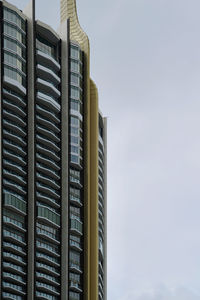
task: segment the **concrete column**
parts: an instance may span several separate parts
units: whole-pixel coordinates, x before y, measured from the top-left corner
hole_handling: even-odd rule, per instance
[[[105,234],[104,239],[104,290],[105,300],[107,300],[107,118],[103,118],[104,122],[104,230]]]
[[[0,68],[1,72],[0,89],[0,102],[2,106],[2,90],[3,74],[2,63],[3,65],[2,48],[3,44],[2,46],[3,37],[2,33],[3,29],[2,30],[3,22],[3,6],[1,1],[0,4],[0,35],[1,33],[0,40]],[[2,192],[2,171],[1,171],[0,190],[1,190],[0,197],[0,233],[2,232],[2,207],[3,203]],[[1,126],[0,135],[0,141],[1,139],[0,148],[0,170],[2,170],[2,110],[1,108],[0,113]],[[0,283],[2,282],[1,278],[2,256],[2,238],[1,240],[2,235],[0,234],[0,254],[1,252],[0,259]],[[1,296],[1,283],[0,285],[0,298]]]
[[[69,64],[69,24],[68,19],[61,24],[60,31],[60,35],[62,40],[61,49],[61,70],[62,74],[61,83],[62,87],[61,88],[61,109],[62,129],[61,127],[62,134],[61,138],[62,142],[61,149],[62,153],[61,178],[61,185],[62,189],[61,204],[61,240],[62,244],[61,251],[61,300],[68,300],[68,228],[69,224],[68,217],[69,216],[68,209],[68,163],[68,146],[69,140],[68,119],[69,113],[68,109],[69,105],[69,72],[68,68]]]
[[[35,120],[34,122],[35,116],[35,0],[31,0],[27,7],[24,11],[27,17],[27,23],[28,53],[27,52],[28,59],[27,63],[28,75],[27,100],[28,98],[28,271],[27,294],[27,300],[35,300],[34,294],[35,284],[34,274],[35,264]]]

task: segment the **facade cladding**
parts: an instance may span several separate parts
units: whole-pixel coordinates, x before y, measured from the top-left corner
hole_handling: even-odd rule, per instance
[[[90,78],[89,63],[89,41],[78,22],[75,0],[61,0],[61,24],[59,33],[54,32],[49,26],[35,19],[35,4],[32,0],[24,12],[5,1],[0,1],[1,95],[1,187],[1,234],[0,243],[1,249],[0,268],[1,284],[0,299],[15,300],[32,300],[36,299],[59,300],[106,300],[106,160],[106,120],[99,111],[97,88]]]

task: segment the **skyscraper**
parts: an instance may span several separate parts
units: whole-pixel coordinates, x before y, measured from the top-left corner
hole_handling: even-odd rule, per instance
[[[37,299],[60,300],[106,300],[106,120],[99,111],[97,89],[90,77],[90,51],[88,38],[79,25],[75,0],[61,0],[61,20],[59,32],[55,32],[49,25],[35,19],[35,1],[32,0],[23,12],[6,1],[0,1],[0,32],[1,108],[0,112],[1,124],[0,166],[1,170],[0,245],[1,249],[0,268],[1,284],[0,299],[29,300]]]

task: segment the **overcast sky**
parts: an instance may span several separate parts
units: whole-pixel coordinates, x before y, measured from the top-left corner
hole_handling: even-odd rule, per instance
[[[80,23],[90,38],[91,48],[91,75],[99,87],[100,105],[102,111],[108,118],[108,300],[200,300],[200,147],[200,0],[77,0]],[[59,15],[59,0],[38,0],[38,18],[57,28]],[[22,8],[27,0],[9,0]]]

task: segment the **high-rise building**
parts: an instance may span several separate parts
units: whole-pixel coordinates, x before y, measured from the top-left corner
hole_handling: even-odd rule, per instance
[[[0,243],[1,250],[0,263],[0,280],[1,284],[0,299],[11,300],[106,300],[106,120],[99,111],[97,89],[90,77],[90,51],[88,38],[79,25],[75,0],[61,0],[61,19],[59,32],[55,32],[49,25],[35,19],[35,1],[32,0],[23,12],[6,1],[0,1],[0,34],[1,106],[0,115],[1,123],[0,166],[1,170]]]

